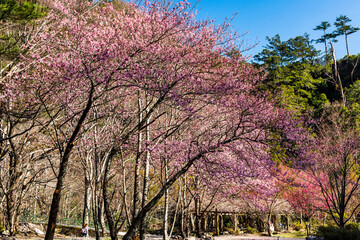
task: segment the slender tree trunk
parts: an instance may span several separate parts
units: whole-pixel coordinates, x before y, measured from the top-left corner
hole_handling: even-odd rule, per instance
[[[107,161],[105,170],[104,174],[103,189],[103,194],[104,206],[107,220],[110,232],[110,234],[111,240],[118,240],[116,228],[112,214],[110,208],[110,203],[108,193],[108,180],[112,158],[113,153],[111,153]]]
[[[164,201],[164,208],[163,225],[163,240],[167,240],[169,239],[168,232],[168,208],[169,200],[168,196],[169,190],[167,190],[169,189],[165,190]],[[168,180],[168,169],[167,160],[165,160],[165,182],[169,181]]]
[[[145,204],[146,204],[148,199],[149,185],[149,178],[150,158],[150,152],[148,151],[146,151],[144,169],[144,174],[143,189],[142,208],[144,208]],[[140,226],[140,240],[145,240],[145,232],[146,228],[145,219],[146,218],[142,219]],[[147,120],[147,125],[145,129],[145,131],[146,137],[145,135],[146,143],[146,147],[149,145],[147,144],[150,140],[150,131],[149,127],[150,121],[150,116]],[[147,106],[149,104],[147,100],[146,101]],[[148,109],[147,112],[148,114]]]
[[[38,198],[39,186],[37,185],[35,189],[35,196],[33,208],[33,214],[35,218],[37,215],[37,204]]]
[[[179,208],[180,201],[181,197],[181,188],[179,185],[179,190],[176,204],[175,209],[173,220],[169,234],[170,238],[171,237],[174,230],[175,224],[177,221],[177,216]]]
[[[342,100],[342,104],[345,108],[346,104],[346,99],[340,75],[338,71],[337,63],[335,53],[335,51],[332,43],[330,41],[332,53],[334,64],[334,80],[335,84],[337,84],[339,88],[341,95]]]
[[[325,55],[326,53],[325,57],[325,61],[327,64],[328,54],[327,46],[326,35],[326,31],[324,28],[324,37],[325,51]]]
[[[184,238],[188,237],[187,224],[187,217],[186,198],[186,188],[187,190],[186,181],[186,175],[182,178],[183,186],[183,190],[181,193],[181,203],[180,222],[180,231],[183,238]],[[180,182],[181,184],[181,181]]]
[[[126,217],[126,222],[128,227],[131,223],[130,218],[130,210],[128,206],[127,199],[127,194],[126,177],[126,168],[124,159],[122,157],[122,175],[123,193],[123,200],[125,213]]]
[[[345,39],[347,52],[347,57],[349,60],[349,50],[348,43],[347,34],[346,31],[344,35],[345,35]]]
[[[98,211],[98,217],[101,229],[101,236],[104,237],[106,233],[106,226],[104,216],[104,205],[103,198],[98,198],[99,203],[98,206],[99,210]]]
[[[98,208],[98,203],[96,195],[94,190],[92,196],[92,205],[93,219],[95,230],[95,234],[96,240],[100,240],[99,224],[98,219],[98,212],[97,214]]]
[[[166,183],[161,189],[144,207],[136,216],[133,220],[131,225],[128,230],[126,234],[124,235],[123,240],[130,240],[139,228],[139,226],[143,218],[145,218],[147,213],[154,207],[163,196],[164,195],[166,190],[170,188],[181,176],[183,176],[194,163],[197,160],[203,156],[204,152],[200,152],[195,156],[188,161],[187,164],[183,167],[168,181]]]
[[[133,203],[133,212],[132,216],[134,219],[136,215],[140,206],[139,207],[140,197],[140,158],[142,149],[141,144],[142,146],[142,133],[140,127],[140,121],[141,123],[143,117],[142,110],[141,96],[139,92],[138,93],[138,117],[139,125],[137,152],[135,163],[134,176],[134,182]]]
[[[268,227],[267,228],[268,232],[268,236],[272,236],[271,225],[271,213],[269,213],[267,217],[267,223]]]
[[[84,183],[85,181],[84,196],[84,203],[83,214],[83,218],[82,222],[84,226],[84,224],[89,224],[89,215],[91,199],[91,188],[89,176],[85,173],[85,178]]]
[[[215,214],[215,219],[216,231],[216,235],[218,236],[220,235],[219,218],[218,209],[216,209]]]
[[[94,87],[92,84],[86,106],[80,117],[74,130],[66,146],[64,153],[60,159],[60,163],[59,170],[57,178],[57,183],[53,195],[52,202],[49,214],[49,218],[45,238],[45,240],[53,240],[55,232],[55,230],[60,203],[62,190],[63,188],[65,177],[70,156],[73,148],[75,144],[75,141],[89,112],[93,102],[92,98],[93,98]]]
[[[17,194],[22,194],[19,191],[19,182],[22,174],[19,168],[19,158],[16,153],[16,149],[14,144],[12,140],[9,140],[10,149],[9,154],[9,180],[7,188],[7,192],[5,193],[6,203],[6,221],[10,236],[14,236],[19,230],[17,212],[18,214],[18,206],[19,204]],[[8,127],[9,131],[9,137],[13,129],[12,124],[8,124],[11,125]]]
[[[195,198],[195,224],[196,234],[199,239],[201,236],[201,226],[200,209],[200,199],[197,195]]]

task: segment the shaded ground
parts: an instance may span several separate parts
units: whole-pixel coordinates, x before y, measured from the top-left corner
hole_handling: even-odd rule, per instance
[[[240,236],[230,235],[215,236],[213,240],[302,240],[305,238],[290,238],[274,237],[270,237],[253,235],[249,234],[249,235]],[[26,236],[12,237],[0,236],[0,240],[39,240],[43,239],[43,237],[35,236]],[[89,237],[85,238],[81,237],[74,237],[68,236],[56,235],[54,239],[59,240],[92,240],[96,238],[94,237]],[[158,235],[146,235],[146,240],[162,240],[162,236]],[[109,240],[111,239],[108,237],[103,237],[100,239]],[[189,238],[189,240],[196,240],[196,238],[192,237],[194,238]]]
[[[304,238],[285,238],[277,236],[273,237],[263,236],[254,235],[250,234],[245,234],[247,235],[236,236],[238,235],[228,235],[214,236],[214,240],[304,240]],[[34,235],[32,236],[23,236],[9,237],[4,235],[0,235],[0,240],[42,240],[44,237]],[[96,238],[94,237],[86,237],[86,238],[75,236],[68,236],[61,234],[55,234],[55,240],[93,240]],[[161,240],[163,239],[161,235],[155,235],[147,234],[146,236],[146,240]],[[191,237],[186,240],[200,240],[200,239],[193,237]],[[102,240],[110,240],[110,237],[101,237]],[[123,235],[124,234],[119,234],[119,239],[121,239],[121,235]]]
[[[264,237],[253,235],[239,236],[227,235],[223,235],[221,236],[217,236],[213,238],[216,240],[241,240],[245,239],[250,240],[278,240],[276,239],[283,240],[302,240],[305,238],[288,238],[276,237],[272,237],[264,236]]]

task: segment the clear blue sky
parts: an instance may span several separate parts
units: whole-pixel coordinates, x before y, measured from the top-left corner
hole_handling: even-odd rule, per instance
[[[196,7],[198,11],[197,19],[215,19],[217,23],[222,23],[226,17],[231,18],[233,14],[238,13],[232,23],[233,28],[240,33],[250,32],[245,36],[245,40],[253,44],[259,42],[258,46],[248,52],[248,55],[254,55],[262,50],[262,47],[267,44],[266,36],[272,37],[278,33],[283,41],[289,38],[304,34],[305,32],[309,33],[312,39],[319,38],[322,32],[311,30],[322,21],[329,21],[332,25],[336,18],[341,15],[346,15],[352,20],[351,25],[355,27],[360,27],[360,0],[201,0]],[[350,54],[355,54],[360,53],[360,31],[349,36],[349,46]],[[339,37],[339,42],[335,44],[337,59],[346,55],[346,50],[343,37]],[[323,51],[324,45],[317,44],[316,47]],[[331,31],[334,30],[334,26],[332,26]],[[197,0],[188,0],[194,2]]]

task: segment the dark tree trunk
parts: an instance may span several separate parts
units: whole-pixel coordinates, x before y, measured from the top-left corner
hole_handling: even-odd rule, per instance
[[[110,208],[110,204],[108,192],[108,177],[110,169],[111,162],[113,154],[113,150],[112,153],[110,153],[109,157],[106,163],[106,166],[104,174],[103,187],[103,197],[105,212],[109,228],[110,234],[110,236],[112,240],[118,240],[116,228],[113,218]]]
[[[195,161],[202,157],[205,153],[206,152],[202,152],[197,155],[188,161],[188,163],[179,171],[168,181],[166,183],[154,198],[147,204],[145,206],[136,216],[133,220],[131,225],[128,230],[126,234],[124,235],[123,240],[131,240],[135,233],[139,230],[140,224],[146,216],[146,215],[158,202],[163,196],[164,195],[166,190],[170,188],[177,180],[178,179],[187,172],[189,168],[193,165]]]
[[[84,200],[83,217],[83,225],[85,224],[89,224],[89,216],[90,208],[89,210],[91,198],[90,180],[86,175],[88,174],[85,174],[85,178],[84,183],[85,183],[84,196]]]
[[[63,183],[65,179],[65,175],[67,170],[67,167],[72,150],[75,144],[76,138],[81,129],[82,125],[86,118],[89,112],[92,105],[92,102],[94,87],[92,84],[90,91],[88,99],[87,104],[68,142],[67,143],[64,153],[61,158],[60,162],[59,171],[57,178],[57,182],[55,190],[53,194],[52,202],[50,210],[49,217],[46,234],[45,236],[45,240],[53,240],[55,232],[55,230],[60,203],[61,197],[61,192],[63,187]]]

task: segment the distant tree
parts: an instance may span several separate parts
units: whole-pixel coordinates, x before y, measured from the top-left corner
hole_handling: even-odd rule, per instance
[[[4,77],[9,71],[10,73],[12,69],[20,59],[19,55],[26,55],[26,53],[30,47],[28,44],[41,30],[44,22],[47,22],[44,18],[47,13],[47,7],[28,1],[4,0],[0,0],[0,20],[1,24],[0,33],[0,77]]]
[[[334,21],[334,25],[338,28],[331,34],[335,37],[339,36],[344,35],[345,38],[347,53],[348,58],[349,56],[348,40],[347,39],[348,35],[352,34],[358,31],[360,28],[350,26],[348,23],[352,21],[351,19],[344,15],[339,15],[341,16],[337,17],[335,23]]]
[[[327,41],[331,39],[332,37],[332,35],[331,34],[327,34],[326,31],[332,25],[327,21],[322,21],[319,25],[314,28],[314,30],[321,30],[323,31],[323,35],[318,39],[315,40],[316,43],[324,43],[325,49],[325,61],[327,61],[328,52],[327,47]]]
[[[288,62],[287,58],[288,54],[288,47],[286,43],[286,42],[281,41],[280,37],[277,33],[275,36],[271,38],[267,36],[266,39],[268,43],[264,48],[261,53],[258,54],[254,56],[254,60],[258,62],[263,63],[265,67],[269,72],[272,78],[274,73],[278,67],[282,67],[284,65]]]
[[[359,129],[360,125],[360,80],[357,80],[351,85],[347,88],[346,87],[345,92],[347,99],[347,107],[350,109],[349,114],[353,124]]]
[[[320,74],[322,67],[315,61],[319,53],[311,43],[308,33],[303,35],[291,38],[286,41],[281,41],[279,35],[276,35],[272,38],[267,37],[268,43],[265,47],[265,49],[254,57],[255,61],[259,62],[267,70],[268,74],[264,88],[274,93],[281,93],[280,98],[280,102],[288,108],[301,112],[312,108],[319,109],[327,100],[326,95],[317,90],[325,83]]]

